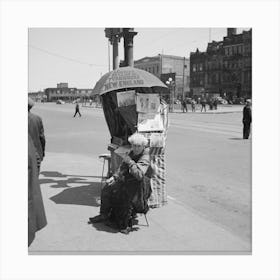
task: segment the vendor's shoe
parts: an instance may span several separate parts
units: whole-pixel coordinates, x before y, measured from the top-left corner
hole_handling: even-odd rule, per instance
[[[94,217],[89,218],[90,223],[98,223],[106,221],[108,218],[106,215],[102,214],[98,215]]]

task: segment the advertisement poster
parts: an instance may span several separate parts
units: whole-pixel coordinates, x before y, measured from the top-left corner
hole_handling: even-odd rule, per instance
[[[158,94],[140,94],[138,93],[136,97],[136,108],[137,112],[144,113],[157,113],[159,109],[160,103],[160,99]]]
[[[163,122],[160,114],[156,114],[150,113],[149,114],[145,113],[139,113],[138,116],[138,130],[139,132],[150,131],[163,131],[164,129]]]
[[[136,104],[135,103],[135,92],[134,90],[130,90],[130,91],[117,92],[117,97],[118,107],[123,107]]]
[[[165,147],[165,139],[162,133],[152,133],[150,137],[150,147]]]

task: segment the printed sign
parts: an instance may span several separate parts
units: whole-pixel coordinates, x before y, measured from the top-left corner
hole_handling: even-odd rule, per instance
[[[136,104],[135,103],[135,92],[134,90],[130,90],[130,91],[117,92],[117,97],[118,107],[123,107]]]
[[[150,131],[164,131],[163,122],[160,114],[155,114],[149,113],[151,114],[143,113],[138,113],[138,130],[139,132]]]
[[[162,133],[152,133],[150,137],[150,147],[165,147],[165,139]]]
[[[139,94],[139,92],[136,96],[136,108],[137,112],[144,113],[155,113],[159,112],[160,103],[160,99],[158,94]]]
[[[121,88],[132,87],[134,86],[137,87],[144,85],[144,81],[138,74],[131,70],[131,71],[122,72],[120,71],[115,71],[108,79],[104,85],[102,91],[110,91]]]

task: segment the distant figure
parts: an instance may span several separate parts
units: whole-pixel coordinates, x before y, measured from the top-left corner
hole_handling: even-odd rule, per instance
[[[183,99],[182,102],[182,111],[184,114],[184,111],[188,112],[187,107],[187,103],[185,99]]]
[[[78,113],[81,118],[81,114],[79,108],[79,104],[77,101],[75,108],[75,113],[73,117],[75,117],[77,113]]]
[[[191,103],[192,112],[195,112],[196,108],[195,107],[196,103],[194,99],[193,100],[192,98]]]
[[[41,117],[37,115],[30,112],[31,108],[34,106],[34,102],[30,97],[28,100],[28,133],[31,137],[37,153],[39,157],[38,166],[38,172],[39,174],[40,170],[41,163],[45,155],[45,146],[46,142],[45,138],[44,131],[43,123]]]
[[[248,139],[250,134],[250,128],[252,120],[251,109],[251,101],[247,99],[246,104],[243,109],[243,139]]]
[[[217,106],[218,108],[217,104],[218,106],[218,100],[216,99],[214,99],[213,105],[215,110],[217,110]]]
[[[201,113],[203,110],[203,108],[206,113],[206,101],[207,100],[203,99],[201,101]]]
[[[209,101],[209,109],[212,110],[213,110],[213,104],[214,106],[213,101],[211,98]]]
[[[47,222],[42,197],[38,176],[37,162],[37,158],[38,154],[32,140],[32,139],[29,133],[28,138],[28,246],[30,246],[33,241],[35,237],[36,232],[46,226]]]

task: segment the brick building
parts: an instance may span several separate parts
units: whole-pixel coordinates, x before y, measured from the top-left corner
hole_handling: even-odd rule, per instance
[[[164,82],[167,76],[166,74],[170,73],[170,75],[175,81],[174,85],[175,93],[175,99],[181,99],[183,95],[187,96],[189,93],[190,74],[189,59],[182,57],[178,56],[166,55],[159,54],[159,55],[151,57],[145,57],[141,59],[134,61],[134,67],[150,72],[156,76]]]
[[[238,97],[251,97],[252,93],[251,84],[252,62],[252,30],[244,31],[240,34],[236,34],[236,28],[227,28],[227,35],[220,42],[213,41],[209,43],[205,52],[200,52],[198,49],[190,54],[190,87],[191,95],[196,96],[203,95],[209,97],[219,95],[231,99]]]

